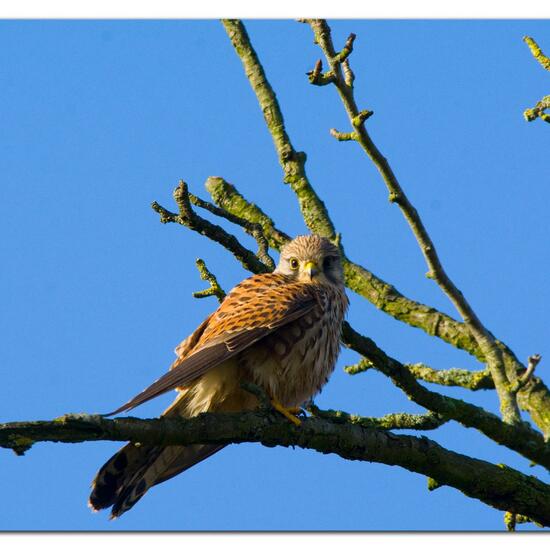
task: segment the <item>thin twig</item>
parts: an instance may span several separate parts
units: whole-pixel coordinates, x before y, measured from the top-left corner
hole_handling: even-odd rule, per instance
[[[545,122],[550,123],[550,115],[545,111],[550,109],[550,95],[549,95],[542,98],[533,108],[529,108],[524,111],[524,117],[526,121],[530,122],[535,120],[539,118]]]
[[[444,270],[434,245],[417,211],[410,202],[398,181],[386,158],[380,152],[366,130],[365,122],[372,112],[367,110],[360,111],[355,100],[353,88],[345,81],[341,65],[341,55],[335,52],[332,41],[330,28],[324,19],[313,19],[308,21],[314,33],[315,41],[324,53],[333,75],[333,83],[337,89],[355,133],[355,139],[361,146],[378,169],[388,189],[390,201],[396,203],[400,208],[418,242],[429,269],[427,276],[437,283],[453,304],[479,344],[492,375],[500,401],[500,407],[503,418],[508,423],[515,424],[520,422],[519,409],[506,371],[501,349],[497,346],[491,333],[486,329],[469,303]]]
[[[495,389],[494,383],[489,370],[471,371],[464,369],[453,368],[449,369],[435,369],[422,363],[415,364],[405,364],[404,367],[408,369],[415,378],[439,385],[455,387],[461,387],[473,391]]]
[[[190,193],[189,194],[189,199],[191,203],[231,222],[242,227],[245,231],[255,239],[258,245],[258,251],[256,255],[261,262],[272,272],[275,268],[275,264],[269,253],[269,244],[263,232],[261,225],[257,223],[253,223],[245,219],[239,217]]]
[[[221,304],[226,296],[225,292],[219,284],[215,275],[210,272],[203,259],[196,259],[196,266],[199,272],[201,279],[210,283],[210,288],[201,291],[193,292],[193,297],[198,298],[202,298],[211,296],[215,296]]]
[[[471,371],[464,369],[453,368],[449,369],[435,369],[423,363],[416,363],[414,364],[403,364],[403,367],[407,369],[416,379],[444,386],[455,387],[461,387],[473,391],[491,389],[495,389],[493,380],[489,371],[485,370],[481,371]],[[374,369],[375,365],[367,359],[362,358],[359,362],[353,365],[345,366],[344,371],[351,375],[355,375],[370,369]]]
[[[517,392],[523,388],[532,378],[536,367],[542,358],[541,354],[537,354],[529,356],[528,361],[528,366],[524,374],[518,379],[513,391]]]
[[[337,410],[321,410],[311,402],[307,409],[315,416],[332,420],[336,422],[357,424],[365,427],[386,430],[397,430],[401,429],[420,430],[432,430],[437,428],[449,421],[436,413],[430,412],[423,414],[393,413],[380,417],[368,417],[352,414]]]
[[[243,246],[234,236],[230,234],[221,227],[212,223],[196,214],[191,207],[187,184],[181,181],[174,191],[173,196],[178,206],[179,214],[172,213],[163,207],[159,205],[156,201],[152,203],[152,207],[160,216],[161,223],[167,223],[171,222],[183,225],[203,235],[220,244],[232,253],[245,269],[256,273],[269,272],[269,268],[257,258],[255,254]]]
[[[532,37],[526,36],[523,39],[528,46],[533,56],[541,65],[546,70],[550,71],[550,58],[544,54],[539,46],[535,40]]]

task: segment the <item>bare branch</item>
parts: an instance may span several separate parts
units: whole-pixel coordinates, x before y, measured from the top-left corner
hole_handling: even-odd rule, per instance
[[[517,524],[532,523],[543,529],[544,525],[543,525],[524,515],[512,513],[507,511],[504,515],[504,521],[507,531],[514,532]]]
[[[541,354],[531,355],[528,359],[528,366],[526,370],[522,376],[518,379],[515,386],[513,387],[513,391],[516,392],[520,390],[530,381],[533,376],[536,367],[542,358]]]
[[[353,44],[355,40],[356,36],[354,33],[351,33],[348,38],[343,48],[335,57],[335,62],[341,64],[346,61],[349,56],[353,50]]]
[[[210,288],[200,291],[194,292],[192,297],[201,298],[212,296],[216,296],[219,303],[222,303],[226,295],[225,291],[221,287],[218,282],[216,277],[208,269],[204,261],[200,258],[196,260],[196,265],[202,280],[208,281],[210,284]]]
[[[531,355],[528,359],[528,367],[524,375],[521,377],[520,382],[523,385],[529,381],[533,374],[537,365],[538,365],[542,358],[541,354]]]
[[[530,122],[538,118],[550,124],[550,114],[546,113],[546,110],[550,109],[550,96],[545,96],[532,108],[524,110],[524,117],[526,121]],[[523,39],[528,46],[533,56],[541,65],[546,70],[550,71],[550,59],[548,56],[544,55],[541,49],[535,40],[532,37],[526,36]]]
[[[231,222],[240,226],[258,242],[258,251],[256,255],[261,262],[266,266],[269,271],[275,270],[275,264],[269,253],[269,245],[262,228],[260,224],[251,222],[245,219],[241,218],[194,195],[189,192],[189,199],[191,203]]]
[[[50,421],[18,422],[0,425],[0,446],[14,449],[27,450],[38,441],[75,442],[105,440],[138,442],[143,444],[168,445],[188,445],[198,443],[225,443],[259,442],[266,446],[296,446],[324,453],[334,453],[346,459],[396,465],[432,478],[440,485],[447,485],[500,510],[525,515],[546,526],[550,526],[550,487],[532,476],[528,476],[503,465],[496,465],[447,450],[428,438],[398,435],[347,422],[339,423],[320,418],[305,418],[299,428],[273,412],[256,411],[230,414],[205,413],[190,419],[163,418],[142,420],[135,418],[117,418],[112,420],[96,415],[69,415]]]
[[[330,28],[324,19],[312,19],[309,23],[314,33],[315,40],[324,53],[334,76],[333,80],[355,132],[357,141],[378,169],[388,189],[390,201],[397,203],[416,238],[429,269],[428,276],[434,280],[448,297],[462,317],[478,343],[491,372],[500,401],[502,417],[506,422],[514,424],[520,422],[519,409],[510,385],[501,350],[496,344],[492,335],[484,326],[466,299],[444,270],[434,245],[417,211],[410,202],[398,181],[386,158],[380,152],[365,129],[365,122],[373,112],[366,110],[360,111],[357,106],[352,87],[347,85],[341,68],[340,55],[336,54],[332,41]]]
[[[331,129],[330,130],[330,135],[332,136],[339,141],[353,141],[357,138],[355,132],[343,133],[333,128]]]
[[[524,112],[524,117],[526,121],[530,122],[535,120],[539,118],[545,122],[550,123],[550,115],[545,111],[550,109],[550,95],[544,97],[532,108],[526,109]]]
[[[491,389],[495,389],[493,380],[489,371],[485,370],[475,372],[464,369],[453,368],[449,369],[435,369],[422,363],[406,364],[403,366],[408,369],[415,378],[428,382],[446,386],[460,387],[474,391]]]
[[[294,174],[300,176],[292,179],[292,187],[298,196],[303,216],[309,228],[314,232],[331,237],[335,237],[335,231],[325,206],[311,187],[302,163],[297,171],[284,159],[291,158],[296,154],[284,127],[284,123],[279,106],[242,23],[234,21],[224,21],[224,25],[237,54],[243,63],[246,75],[255,93],[274,141],[276,150],[285,175]],[[396,289],[360,265],[344,257],[344,271],[348,287],[386,313],[397,319],[437,337],[454,346],[467,351],[482,361],[485,359],[483,350],[467,326],[431,307],[407,298]],[[517,396],[520,407],[529,411],[533,419],[546,433],[550,434],[550,415],[540,411],[550,411],[550,393],[540,379],[534,379],[532,384],[525,387]],[[523,372],[525,368],[509,349],[500,342],[496,345],[502,349],[504,364],[509,377],[513,379],[517,373]],[[232,205],[225,203],[224,208],[229,211]],[[342,64],[344,71],[349,58]],[[236,210],[240,212],[242,207],[239,200],[239,205]],[[360,112],[356,109],[354,116]]]
[[[247,249],[232,235],[227,232],[221,227],[212,223],[196,214],[193,210],[191,206],[187,185],[185,182],[181,181],[174,191],[173,195],[179,209],[179,214],[172,213],[163,207],[159,205],[156,201],[152,203],[152,207],[160,216],[161,223],[167,223],[171,222],[183,225],[205,236],[218,243],[231,252],[244,268],[255,273],[269,272],[269,268],[254,255],[251,251]]]
[[[452,369],[435,369],[423,363],[418,363],[414,364],[403,364],[403,367],[409,371],[415,379],[445,386],[456,387],[461,387],[473,391],[489,389],[495,389],[494,385],[490,372],[484,370],[475,372],[464,369],[450,368]],[[347,366],[343,369],[349,374],[354,375],[370,369],[374,369],[375,365],[367,359],[363,358],[356,364]]]
[[[412,300],[362,266],[344,257],[344,269],[346,284],[349,288],[372,303],[378,308],[395,318],[441,339],[450,344],[475,356],[481,361],[485,360],[483,350],[467,326],[434,308]],[[246,75],[256,95],[274,141],[276,150],[286,176],[290,171],[291,165],[284,163],[287,153],[294,150],[285,129],[281,111],[242,23],[227,20],[224,24],[237,54],[243,63]],[[297,194],[302,193],[299,203],[306,223],[312,231],[327,235],[334,231],[326,209],[311,187],[302,164],[301,174],[303,178],[296,180],[293,188]],[[534,421],[545,433],[550,435],[550,391],[539,378],[535,377],[516,395],[520,406],[529,412]],[[273,223],[257,206],[246,202],[238,192],[235,201],[225,196],[222,205],[225,209],[252,221],[260,217],[262,226],[271,246],[278,249],[282,245],[275,232],[270,233]],[[524,372],[525,368],[510,349],[500,342],[496,345],[502,350],[504,363],[509,378],[513,379]],[[348,64],[349,58],[341,65],[345,75]],[[327,231],[318,231],[314,228],[324,224]],[[314,194],[311,201],[306,200],[310,189]]]
[[[432,430],[437,428],[449,421],[436,413],[430,412],[423,414],[393,413],[380,417],[368,417],[352,414],[337,410],[321,410],[312,403],[307,408],[314,416],[342,423],[347,422],[369,428],[374,428],[382,430],[411,429],[409,430]]]
[[[289,184],[298,197],[301,210],[306,224],[311,231],[332,240],[336,238],[336,233],[325,206],[318,196],[308,180],[305,170],[306,154],[295,150],[286,132],[282,113],[275,95],[266,77],[265,73],[251,44],[244,25],[238,20],[223,20],[222,22],[235,50],[242,62],[248,79],[256,95],[264,116],[266,124],[271,134],[280,163],[283,169],[285,183]]]
[[[550,71],[550,59],[548,56],[544,55],[541,49],[535,40],[532,37],[526,36],[523,39],[528,46],[531,52],[534,57],[541,65],[546,70]]]
[[[454,420],[469,428],[475,428],[494,441],[515,451],[536,463],[544,466],[550,470],[550,447],[539,432],[532,429],[527,423],[513,424],[505,423],[495,415],[481,408],[461,400],[439,394],[429,390],[417,382],[413,374],[398,361],[390,357],[371,340],[355,331],[346,321],[343,325],[343,340],[345,345],[357,352],[368,360],[365,370],[372,366],[387,376],[412,400],[423,407],[439,414],[446,418]]]
[[[314,69],[311,71],[306,73],[311,84],[319,86],[329,85],[334,80],[334,76],[331,71],[325,72],[327,73],[322,73],[322,61],[318,60],[315,65]]]

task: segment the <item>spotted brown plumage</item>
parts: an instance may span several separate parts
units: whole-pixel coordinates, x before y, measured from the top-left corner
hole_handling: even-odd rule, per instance
[[[263,388],[273,401],[286,409],[298,407],[319,392],[332,372],[338,355],[341,326],[348,304],[344,289],[339,250],[327,240],[316,235],[298,237],[283,247],[278,267],[273,273],[255,275],[243,281],[230,292],[218,309],[176,348],[177,357],[168,372],[139,394],[110,414],[129,410],[172,389],[178,389],[178,397],[162,415],[190,417],[204,412],[250,410],[257,406],[257,398],[242,388],[242,382],[251,382]],[[224,445],[156,446],[136,446],[130,443],[124,447],[101,468],[94,480],[89,503],[93,510],[112,507],[112,517],[117,517],[132,507],[149,488],[174,476],[220,450]]]

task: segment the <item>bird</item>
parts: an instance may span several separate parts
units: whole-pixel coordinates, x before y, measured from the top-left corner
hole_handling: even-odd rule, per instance
[[[192,334],[175,348],[176,358],[169,371],[143,391],[107,416],[127,411],[170,390],[176,389],[178,394],[175,400],[160,416],[189,418],[205,412],[236,412],[257,409],[259,398],[242,386],[247,383],[256,385],[268,395],[274,408],[298,426],[302,423],[295,415],[301,407],[321,391],[334,369],[340,348],[341,326],[349,304],[345,291],[340,249],[326,238],[312,234],[297,237],[282,247],[278,264],[273,272],[253,275],[235,286],[216,310],[203,321]],[[111,507],[111,519],[117,518],[132,508],[150,488],[175,476],[221,450],[225,444],[147,445],[129,442],[106,462],[97,473],[92,483],[89,505],[93,512]]]

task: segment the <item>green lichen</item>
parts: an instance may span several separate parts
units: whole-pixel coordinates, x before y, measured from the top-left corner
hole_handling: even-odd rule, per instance
[[[14,451],[17,456],[23,456],[27,450],[28,450],[33,446],[34,442],[33,440],[27,437],[18,435],[14,435],[9,437],[9,447]]]

